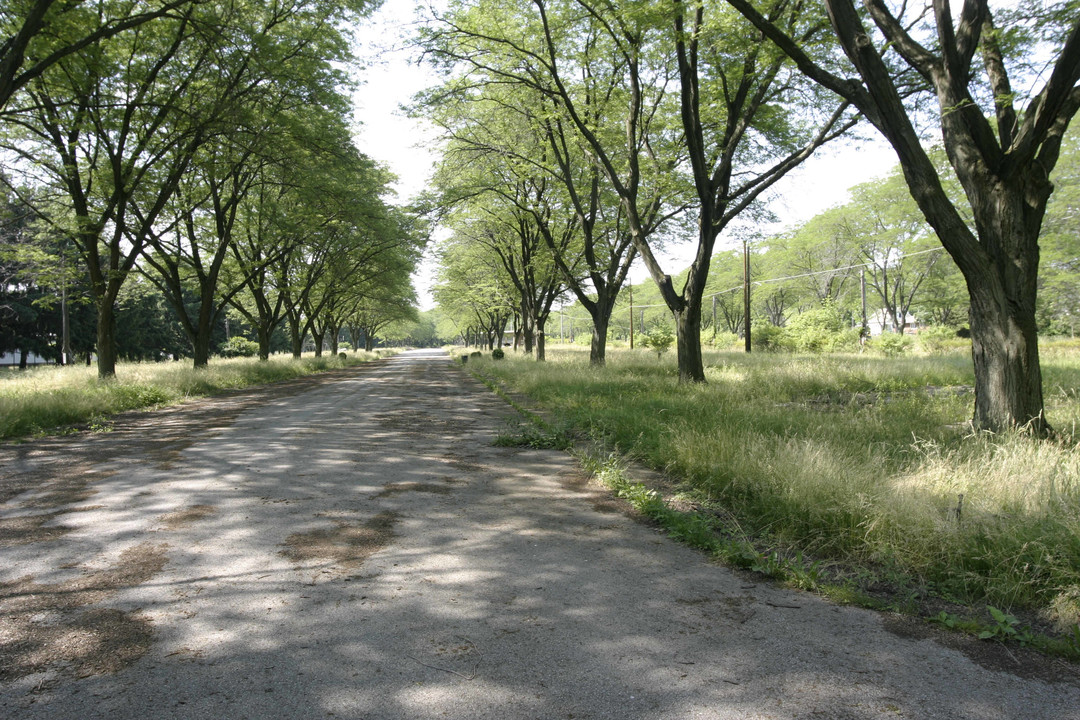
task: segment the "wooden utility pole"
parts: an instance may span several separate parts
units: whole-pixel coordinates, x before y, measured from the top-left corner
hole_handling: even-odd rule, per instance
[[[713,337],[715,338],[717,334],[718,330],[717,321],[717,312],[718,300],[717,295],[712,295],[712,323]]]
[[[860,344],[863,343],[869,334],[866,299],[866,289],[865,266],[861,272],[861,303],[862,325],[860,336]]]
[[[745,353],[751,353],[751,328],[750,305],[750,273],[749,262],[748,241],[744,239],[744,327]]]
[[[628,287],[629,292],[630,314],[630,350],[634,349],[634,329],[633,306],[632,283]]]

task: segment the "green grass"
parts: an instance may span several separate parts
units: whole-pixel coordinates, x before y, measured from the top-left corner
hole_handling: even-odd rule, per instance
[[[103,426],[103,419],[122,411],[173,404],[226,391],[285,380],[377,359],[380,354],[359,352],[346,354],[346,360],[327,354],[318,359],[312,355],[295,360],[288,356],[275,356],[266,362],[245,358],[213,359],[208,368],[196,371],[187,362],[165,363],[119,363],[115,379],[108,381],[98,381],[95,368],[83,366],[47,366],[24,371],[0,369],[0,440],[51,432],[74,425]]]
[[[614,350],[606,368],[590,369],[586,350],[548,347],[549,362],[540,364],[516,355],[498,363],[484,361],[469,365],[614,449],[618,455],[637,459],[681,481],[682,495],[705,513],[682,519],[664,518],[663,500],[644,496],[645,489],[621,488],[674,534],[739,566],[792,578],[823,561],[837,568],[832,577],[869,577],[868,587],[885,578],[901,592],[919,592],[967,606],[1023,609],[1070,636],[1080,618],[1080,446],[1075,428],[1080,415],[1080,351],[1051,347],[1043,354],[1048,418],[1061,433],[1057,440],[1041,441],[1019,434],[972,433],[969,422],[973,406],[971,360],[961,353],[932,357],[817,356],[721,353],[706,355],[707,385],[679,385],[672,356],[659,361],[653,353]]]

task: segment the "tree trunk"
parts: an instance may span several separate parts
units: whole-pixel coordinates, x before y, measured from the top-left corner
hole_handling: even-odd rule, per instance
[[[289,319],[292,354],[294,359],[300,359],[302,355],[303,340],[306,333],[302,333],[300,329],[300,322],[298,317],[295,321],[291,316]]]
[[[545,351],[545,336],[544,327],[546,323],[546,318],[543,320],[538,319],[536,322],[536,334],[535,339],[536,355],[536,359],[538,362],[542,362],[546,360]]]
[[[256,326],[256,330],[259,347],[259,359],[262,361],[268,361],[270,351],[271,331],[260,324]]]
[[[209,332],[205,332],[200,328],[192,342],[192,347],[194,359],[193,364],[194,369],[199,370],[206,369],[208,365],[211,338]]]
[[[208,368],[213,328],[213,293],[204,291],[200,303],[199,313],[194,337],[191,338],[193,353],[193,364],[195,370]]]
[[[700,325],[701,321],[700,306],[700,299],[696,302],[688,302],[681,312],[676,312],[678,366],[680,382],[705,382],[700,336]]]
[[[19,369],[24,371],[28,369],[28,352],[24,349],[20,349],[19,354]]]
[[[323,353],[323,343],[326,332],[325,328],[321,333],[315,331],[313,327],[311,331],[314,345],[314,353],[316,358],[321,358]]]
[[[109,293],[98,297],[97,302],[98,319],[97,334],[97,366],[99,379],[109,379],[115,377],[117,360],[115,340],[116,326],[114,299]]]
[[[334,327],[330,329],[331,337],[331,353],[335,358],[338,354],[339,340],[339,327]]]
[[[606,362],[606,347],[608,331],[610,320],[610,308],[604,311],[599,301],[595,307],[596,311],[593,315],[593,328],[590,349],[590,366],[604,366]]]

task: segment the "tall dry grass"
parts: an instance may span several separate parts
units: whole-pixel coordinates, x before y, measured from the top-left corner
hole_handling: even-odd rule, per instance
[[[885,357],[716,353],[706,356],[708,385],[679,385],[672,355],[661,359],[648,352],[611,351],[607,368],[589,368],[587,352],[569,347],[549,348],[547,364],[514,356],[503,362],[483,361],[480,368],[582,430],[683,481],[685,495],[733,513],[741,530],[815,555],[906,574],[951,600],[1040,609],[1065,625],[1080,620],[1080,447],[1075,427],[1080,415],[1080,352],[1052,349],[1043,354],[1048,420],[1062,432],[1056,440],[1038,440],[1019,433],[996,435],[971,432],[973,378],[970,357],[960,353],[930,357]]]
[[[0,440],[47,432],[72,425],[98,422],[109,415],[128,410],[173,404],[192,398],[288,379],[377,359],[380,354],[361,352],[347,354],[345,359],[327,355],[316,359],[312,354],[295,361],[291,356],[277,355],[264,362],[249,358],[213,359],[207,369],[195,370],[187,363],[119,363],[115,379],[98,381],[95,368],[83,366],[46,366],[23,371],[12,370],[0,371]]]

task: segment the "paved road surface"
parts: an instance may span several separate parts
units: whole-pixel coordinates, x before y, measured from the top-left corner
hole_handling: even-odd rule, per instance
[[[581,482],[572,460],[560,453],[493,448],[492,441],[512,412],[440,353],[417,350],[387,362],[264,393],[123,419],[115,431],[0,447],[0,479],[34,487],[0,504],[0,715],[25,720],[171,718],[459,718],[609,718],[623,720],[710,718],[1080,718],[1080,690],[1075,680],[1050,683],[983,668],[932,640],[898,637],[883,615],[842,607],[732,573],[625,515]]]

